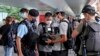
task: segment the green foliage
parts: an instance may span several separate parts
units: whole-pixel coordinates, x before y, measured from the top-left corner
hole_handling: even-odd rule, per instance
[[[16,17],[17,20],[20,20],[19,13],[20,8],[8,6],[4,5],[0,5],[0,12],[4,12],[8,13],[8,16],[12,16]]]

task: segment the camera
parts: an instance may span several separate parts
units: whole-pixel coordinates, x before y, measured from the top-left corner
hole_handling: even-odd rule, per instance
[[[52,39],[49,34],[48,34],[44,33],[46,34],[41,34],[39,38],[39,43],[42,45],[49,45],[44,41],[48,41],[48,39],[49,39],[53,40]],[[53,44],[48,44],[51,46],[53,46]]]

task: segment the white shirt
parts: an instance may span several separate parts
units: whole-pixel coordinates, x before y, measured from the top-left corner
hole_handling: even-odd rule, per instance
[[[64,34],[64,35],[68,36],[67,35],[68,24],[65,22],[61,22],[59,25],[60,35]],[[64,45],[59,42],[60,43],[55,43],[53,47],[54,52],[55,51],[58,51],[65,50],[65,49]],[[67,21],[69,20],[65,19],[63,19]]]

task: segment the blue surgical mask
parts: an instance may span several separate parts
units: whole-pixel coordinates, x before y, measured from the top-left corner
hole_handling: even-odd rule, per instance
[[[56,17],[55,19],[58,23],[60,20],[60,19]]]
[[[45,23],[50,24],[52,23],[52,21],[48,21]]]
[[[27,18],[27,13],[19,13],[20,17],[25,18]]]

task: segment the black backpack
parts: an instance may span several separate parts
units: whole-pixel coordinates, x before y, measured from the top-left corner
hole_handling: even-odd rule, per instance
[[[63,43],[65,48],[67,49],[71,49],[73,44],[73,39],[71,38],[72,28],[73,27],[71,27],[69,22],[65,20],[61,20],[60,23],[62,22],[66,22],[68,24],[67,37],[68,40]]]
[[[0,30],[2,33],[1,32],[2,36],[1,41],[2,45],[12,47],[14,46],[14,39],[13,34],[14,34],[12,29],[13,29],[12,25],[5,25],[1,27]]]
[[[28,29],[28,33],[25,35],[24,36],[21,40],[22,44],[22,46],[25,46],[30,49],[34,50],[37,40],[39,36],[36,32],[32,31],[34,30],[32,26],[31,28],[25,20],[22,22],[21,23],[21,24],[25,24]]]
[[[14,34],[18,34],[17,33],[18,26],[22,23],[18,22],[17,23],[13,23],[13,30]]]

